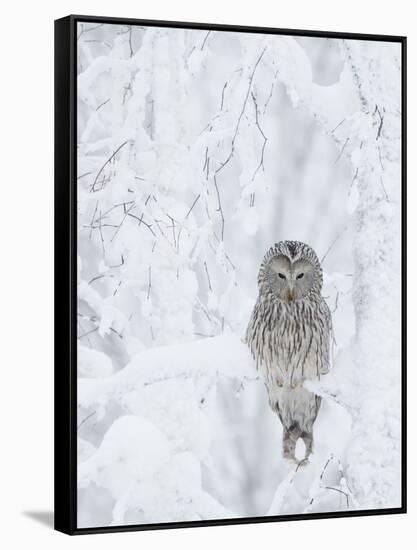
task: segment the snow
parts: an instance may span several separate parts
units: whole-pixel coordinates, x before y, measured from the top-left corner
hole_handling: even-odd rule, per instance
[[[78,526],[113,525],[390,507],[399,505],[400,494],[400,136],[400,53],[398,44],[112,25],[84,26],[78,42],[78,456]],[[268,406],[266,392],[242,338],[256,298],[258,266],[266,250],[279,239],[297,239],[313,245],[324,268],[323,294],[332,312],[335,337],[332,371],[318,382],[306,382],[306,387],[324,398],[315,426],[315,448],[310,464],[297,469],[280,458],[281,425]]]
[[[94,378],[112,375],[113,369],[111,359],[104,354],[103,352],[85,347],[78,343],[77,355],[78,375],[79,377]]]
[[[78,384],[78,402],[80,407],[94,409],[115,401],[125,412],[109,426],[99,447],[95,452],[86,453],[84,446],[80,447],[81,457],[78,472],[79,487],[84,490],[91,484],[109,490],[115,502],[113,514],[119,523],[133,506],[146,506],[144,513],[148,521],[173,521],[169,510],[161,506],[161,500],[174,499],[172,506],[176,507],[185,501],[198,500],[197,509],[203,518],[230,517],[230,513],[204,491],[201,486],[201,463],[208,459],[211,440],[210,412],[215,403],[216,384],[220,376],[242,380],[257,380],[247,347],[235,336],[230,335],[195,342],[191,344],[169,346],[151,349],[138,354],[125,368],[111,376],[96,379],[80,378]],[[132,494],[132,482],[136,488],[138,494]],[[187,515],[179,515],[177,519],[187,519]],[[184,509],[189,513],[189,506]]]
[[[127,391],[134,383],[140,387],[176,380],[188,380],[196,382],[203,377],[214,379],[220,375],[232,378],[243,379],[254,379],[258,376],[253,366],[249,350],[236,335],[225,335],[208,339],[203,339],[190,343],[152,348],[144,351],[135,356],[129,364],[112,376],[93,380],[81,378],[78,383],[78,403],[84,407],[89,407],[103,399],[107,401],[117,395],[123,400]],[[200,400],[205,396],[201,395]],[[183,385],[181,381],[181,390]]]
[[[80,490],[91,485],[108,490],[114,500],[114,512],[119,522],[129,514],[133,523],[142,517],[133,514],[132,507],[146,504],[145,517],[150,521],[172,521],[171,512],[159,506],[160,499],[167,490],[183,495],[173,503],[174,508],[184,499],[209,499],[202,486],[201,467],[216,468],[210,455],[215,434],[217,412],[217,392],[222,383],[233,380],[263,389],[246,345],[233,334],[196,341],[188,344],[159,347],[141,352],[124,368],[113,375],[98,379],[80,378],[78,384],[78,403],[85,410],[101,409],[102,419],[108,414],[107,408],[116,403],[124,413],[108,427],[97,450],[87,449],[82,444],[78,477]],[[317,421],[316,430],[318,442],[314,459],[310,466],[310,474],[314,475],[330,451],[342,457],[349,436],[351,417],[337,404],[331,402],[323,404],[324,412]],[[209,511],[201,512],[201,517],[208,519],[234,516],[233,511],[227,509],[211,496]],[[301,492],[305,492],[309,482],[294,473],[291,483]],[[283,464],[284,486],[279,490],[283,492],[288,474]],[[138,494],[132,494],[132,482],[135,486]],[[277,510],[276,502],[270,510]],[[331,442],[325,440],[331,433]]]
[[[80,487],[92,481],[109,490],[114,498],[120,498],[130,486],[132,478],[140,480],[148,478],[168,460],[169,454],[169,443],[160,431],[156,429],[154,425],[142,418],[135,416],[126,415],[119,418],[114,422],[106,433],[100,446],[90,458],[83,462],[78,471],[78,482]]]

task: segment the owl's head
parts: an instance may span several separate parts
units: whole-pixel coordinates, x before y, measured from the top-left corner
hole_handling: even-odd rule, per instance
[[[320,294],[323,282],[322,272],[318,257],[311,247],[301,242],[293,241],[281,241],[269,249],[264,258],[259,272],[258,281],[260,291],[272,294],[276,298],[280,300],[289,302],[305,298],[312,293]]]

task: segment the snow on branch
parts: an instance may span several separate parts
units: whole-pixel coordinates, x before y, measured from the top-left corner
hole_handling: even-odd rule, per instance
[[[239,380],[257,380],[258,376],[254,368],[248,348],[238,337],[231,335],[225,335],[212,338],[198,340],[190,343],[154,348],[141,352],[126,366],[120,371],[109,377],[89,379],[84,378],[79,381],[78,390],[78,401],[81,406],[86,407],[106,402],[117,396],[122,396],[130,389],[140,390],[147,386],[173,380],[179,380],[196,379],[201,376],[205,376],[215,381],[219,377],[237,378]]]
[[[140,353],[124,369],[113,375],[102,378],[80,378],[78,382],[78,406],[85,410],[92,410],[79,424],[80,429],[93,416],[99,420],[105,418],[106,410],[116,403],[126,412],[110,425],[101,443],[79,466],[79,488],[87,488],[92,483],[107,489],[115,500],[113,515],[114,521],[121,523],[129,510],[142,508],[148,521],[173,521],[172,513],[180,511],[179,519],[189,519],[196,514],[202,519],[233,517],[234,514],[203,489],[201,478],[201,461],[207,460],[211,441],[209,415],[214,403],[216,383],[220,378],[253,381],[258,378],[246,346],[236,336],[222,336],[188,344],[155,348]]]

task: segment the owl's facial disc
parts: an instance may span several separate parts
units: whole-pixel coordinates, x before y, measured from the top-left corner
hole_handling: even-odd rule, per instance
[[[295,289],[296,299],[306,297],[310,291],[312,287],[314,282],[315,272],[313,265],[309,262],[305,260],[299,260],[292,264],[292,270],[294,285]]]
[[[314,281],[314,267],[307,260],[298,260],[293,263],[285,256],[276,256],[271,259],[268,266],[268,278],[271,289],[276,296],[281,300],[290,302],[304,298],[310,291]]]

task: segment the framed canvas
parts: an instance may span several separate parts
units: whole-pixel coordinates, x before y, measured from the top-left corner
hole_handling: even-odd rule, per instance
[[[406,38],[400,37],[71,15],[55,22],[55,527],[70,534],[398,513],[406,512],[405,232],[406,228]]]

